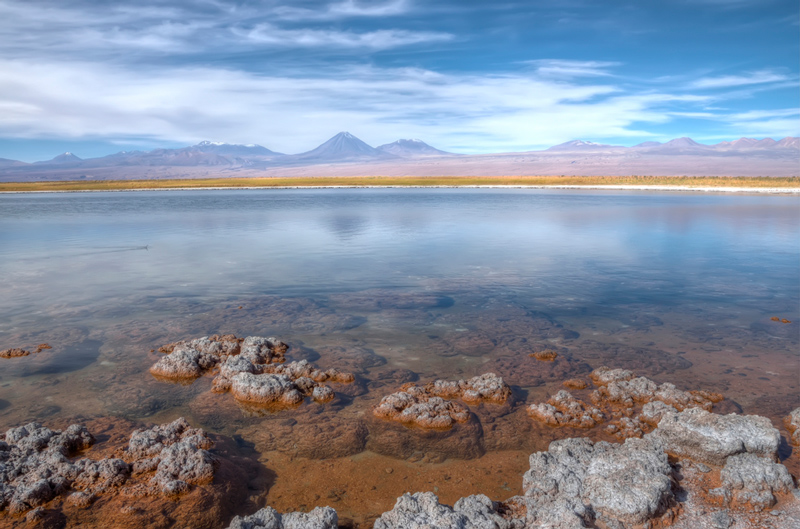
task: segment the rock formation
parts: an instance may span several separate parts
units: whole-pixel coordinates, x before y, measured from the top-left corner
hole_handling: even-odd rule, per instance
[[[169,424],[135,432],[131,436],[127,449],[120,457],[108,457],[97,460],[87,458],[73,459],[76,454],[91,447],[96,441],[84,426],[73,424],[64,431],[52,430],[36,422],[8,430],[0,444],[0,511],[7,509],[10,513],[20,513],[44,504],[58,496],[67,495],[67,503],[82,507],[90,506],[99,495],[124,493],[133,496],[167,494],[174,495],[188,491],[192,485],[207,483],[214,478],[216,459],[207,451],[213,444],[202,430],[190,428],[184,419],[180,418]]]
[[[252,515],[242,517],[236,516],[227,529],[338,529],[338,517],[336,511],[329,507],[315,508],[308,513],[296,512],[281,514],[270,507],[264,507]]]
[[[581,428],[591,428],[597,425],[605,419],[603,412],[597,408],[591,407],[576,399],[567,391],[561,390],[545,403],[537,404],[531,404],[527,409],[529,415],[539,421],[555,427],[564,426],[569,426]]]
[[[533,419],[555,427],[568,426],[582,428],[592,428],[608,420],[606,432],[615,436],[621,440],[632,437],[641,437],[657,425],[664,413],[696,408],[711,411],[714,403],[722,401],[722,395],[704,391],[683,391],[668,383],[658,384],[644,377],[637,377],[629,370],[602,367],[590,372],[590,378],[598,388],[590,393],[592,406],[576,398],[569,392],[562,390],[543,403],[535,403],[528,406],[527,412]]]
[[[777,501],[775,494],[787,494],[794,489],[792,477],[784,466],[750,453],[744,453],[728,457],[723,468],[720,472],[722,486],[712,490],[711,494],[719,496],[726,505],[736,506],[750,510],[762,511],[775,505]]]
[[[230,391],[237,401],[253,404],[266,405],[292,405],[300,403],[307,396],[321,403],[328,402],[336,398],[333,390],[321,382],[346,383],[353,383],[354,375],[333,369],[322,371],[305,360],[284,365],[274,364],[255,364],[240,355],[239,357],[229,357],[221,367],[219,375],[214,379],[213,391],[218,392]]]
[[[373,529],[417,529],[440,528],[477,529],[481,528],[492,529],[509,529],[522,526],[506,519],[498,513],[499,504],[482,495],[476,495],[462,498],[452,507],[440,504],[436,495],[430,492],[412,494],[406,493],[398,499],[393,509],[382,514],[374,523]]]
[[[688,458],[707,464],[723,465],[730,456],[748,453],[771,460],[777,460],[777,454],[780,441],[780,433],[772,425],[769,419],[757,416],[727,415],[717,415],[698,408],[691,408],[678,413],[664,413],[658,424],[658,428],[648,435],[661,441],[666,451],[676,456]]]
[[[800,446],[800,408],[796,408],[784,419],[784,423],[787,429],[791,435],[791,440],[794,445]]]
[[[41,352],[42,350],[53,349],[50,345],[46,343],[42,343],[37,346],[34,350],[30,350],[19,348],[13,348],[2,350],[0,350],[0,358],[13,358],[22,357]]]
[[[672,490],[672,469],[664,452],[657,443],[638,439],[629,439],[619,445],[604,442],[594,443],[585,438],[554,441],[547,452],[534,453],[530,458],[530,469],[523,477],[523,495],[512,498],[507,503],[523,507],[525,526],[584,527],[600,522],[608,527],[633,527],[665,514],[675,502]]]
[[[152,374],[166,379],[190,379],[197,378],[210,371],[220,364],[232,358],[258,365],[285,362],[284,354],[289,347],[275,338],[249,337],[240,339],[233,335],[213,335],[193,340],[176,342],[160,347],[158,351],[167,354],[149,369]]]
[[[471,412],[465,405],[448,399],[460,398],[466,402],[473,404],[478,404],[484,401],[500,405],[507,401],[511,393],[510,389],[501,379],[491,372],[468,380],[448,381],[438,380],[421,387],[411,383],[403,385],[399,391],[383,398],[373,411],[374,416],[426,428],[448,429],[456,422],[468,422]]]
[[[530,354],[529,356],[537,360],[542,361],[552,362],[557,358],[558,354],[556,351],[550,350],[544,350],[542,351],[538,351]]]
[[[800,526],[800,496],[786,468],[774,462],[777,432],[764,418],[715,415],[699,408],[689,408],[680,412],[658,400],[648,404],[650,417],[661,415],[659,427],[641,439],[631,438],[620,444],[596,442],[582,437],[552,441],[548,450],[530,455],[530,468],[523,477],[522,494],[497,503],[480,494],[462,498],[452,507],[440,504],[436,495],[429,492],[402,495],[391,510],[382,514],[375,523],[375,529],[475,529],[578,528],[597,527],[623,529],[672,526],[684,529],[699,527],[764,527],[787,528]]]
[[[350,383],[355,379],[353,375],[333,369],[323,371],[304,360],[283,365],[288,345],[274,338],[252,337],[240,339],[233,335],[214,335],[193,340],[173,343],[158,349],[166,355],[150,368],[150,372],[158,377],[174,380],[192,380],[208,373],[216,373],[211,390],[218,393],[231,392],[237,401],[253,405],[278,406],[289,406],[301,403],[307,396],[321,403],[328,402],[336,398],[333,390],[321,382]]]

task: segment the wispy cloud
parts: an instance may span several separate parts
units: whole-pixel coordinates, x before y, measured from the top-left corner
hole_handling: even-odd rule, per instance
[[[265,23],[248,30],[237,29],[233,30],[235,34],[246,41],[263,45],[290,47],[315,47],[366,48],[378,50],[423,43],[451,41],[455,37],[449,33],[435,32],[423,32],[393,29],[372,31],[359,33],[351,31],[346,31],[323,29],[282,29],[270,24]]]
[[[714,89],[740,87],[745,86],[779,82],[789,80],[790,76],[771,70],[761,70],[741,75],[733,75],[714,77],[705,77],[694,81],[690,83],[689,87],[695,89]]]
[[[611,76],[610,68],[618,66],[622,63],[609,61],[584,61],[549,59],[541,59],[537,60],[525,61],[525,63],[534,66],[541,75],[556,77],[578,77]]]
[[[341,2],[330,3],[326,7],[313,9],[291,6],[278,6],[270,12],[280,19],[293,21],[304,20],[328,20],[355,17],[383,17],[394,16],[408,13],[411,9],[411,3],[407,0],[398,0],[376,4],[369,4],[357,2],[353,0],[348,0]]]
[[[286,152],[299,152],[339,130],[348,129],[376,143],[393,141],[399,135],[425,138],[444,148],[462,148],[466,143],[482,151],[532,148],[578,137],[589,138],[647,136],[641,125],[669,120],[663,105],[703,103],[706,96],[653,93],[629,94],[610,84],[577,84],[528,73],[499,75],[445,74],[423,69],[404,68],[348,67],[326,77],[267,76],[227,69],[211,68],[161,69],[146,76],[123,68],[84,63],[30,63],[4,60],[1,64],[0,108],[13,109],[0,124],[0,135],[20,137],[89,137],[122,138],[148,137],[190,142],[210,138],[243,143],[260,142]]]

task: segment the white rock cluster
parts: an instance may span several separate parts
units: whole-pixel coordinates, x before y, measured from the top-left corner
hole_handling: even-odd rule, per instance
[[[88,458],[72,459],[76,454],[92,446],[95,440],[83,425],[72,425],[63,431],[51,430],[36,422],[8,430],[0,441],[0,511],[7,510],[12,513],[20,513],[40,506],[60,495],[69,493],[67,502],[80,507],[87,507],[101,494],[110,493],[128,483],[131,478],[154,473],[142,489],[143,493],[177,494],[187,491],[193,485],[213,480],[216,462],[208,450],[213,444],[202,430],[190,428],[184,419],[180,418],[169,424],[132,433],[124,459],[111,457],[98,460]]]
[[[487,373],[468,380],[449,381],[439,380],[424,386],[409,384],[402,386],[400,391],[384,397],[373,410],[374,416],[408,424],[413,424],[422,428],[441,429],[450,428],[456,423],[469,421],[470,412],[468,407],[451,399],[459,398],[472,404],[478,404],[484,401],[500,405],[507,401],[511,393],[509,386],[499,377],[493,373]]]

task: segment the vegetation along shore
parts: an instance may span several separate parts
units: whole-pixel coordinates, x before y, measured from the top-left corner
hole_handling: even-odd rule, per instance
[[[706,190],[777,191],[798,192],[800,188],[800,177],[666,177],[644,176],[612,177],[582,176],[550,176],[528,177],[502,176],[472,177],[397,177],[371,176],[367,177],[316,177],[222,178],[151,180],[48,181],[0,183],[0,192],[50,192],[147,190],[170,189],[323,187],[461,187],[484,186],[557,187],[574,187],[601,188],[607,186],[629,186],[636,189],[662,189],[666,188]]]

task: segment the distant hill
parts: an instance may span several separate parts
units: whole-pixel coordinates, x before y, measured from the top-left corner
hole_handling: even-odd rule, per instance
[[[186,148],[200,152],[217,154],[223,156],[241,157],[266,156],[270,157],[275,156],[282,156],[282,153],[275,152],[262,146],[255,144],[232,144],[220,142],[203,141],[191,147]]]
[[[313,150],[294,155],[282,154],[255,144],[234,144],[206,141],[187,147],[146,151],[125,151],[102,157],[83,159],[68,151],[49,160],[32,163],[0,158],[0,181],[45,180],[79,178],[117,178],[122,174],[148,178],[181,177],[201,171],[248,170],[286,174],[317,174],[344,171],[348,174],[403,171],[427,174],[435,170],[469,174],[502,174],[508,171],[518,174],[594,174],[799,175],[800,137],[787,137],[780,140],[745,138],[709,145],[699,143],[687,137],[677,138],[664,143],[649,141],[630,147],[610,145],[576,139],[538,152],[469,155],[454,155],[435,148],[422,141],[403,139],[374,148],[348,132],[340,132]],[[435,162],[425,163],[425,158],[436,158]]]
[[[292,162],[319,163],[364,160],[376,160],[394,158],[392,154],[374,148],[348,132],[340,132],[313,150],[301,154],[293,155],[282,161]]]
[[[56,156],[50,160],[45,161],[35,162],[35,164],[59,165],[76,165],[81,163],[82,159],[70,152],[66,152]]]
[[[4,158],[0,158],[0,168],[24,166],[29,165],[24,162]]]
[[[430,156],[450,155],[450,153],[437,149],[418,139],[401,139],[391,143],[378,146],[376,149],[402,158],[410,158]]]
[[[602,150],[613,148],[620,148],[612,145],[595,143],[590,141],[577,140],[573,140],[548,148],[547,151],[579,151]]]

